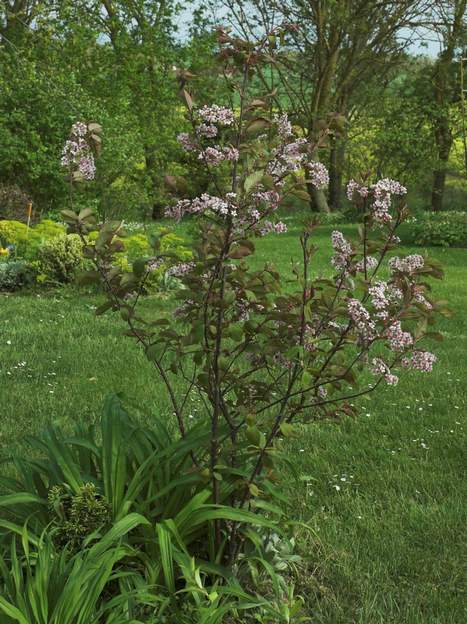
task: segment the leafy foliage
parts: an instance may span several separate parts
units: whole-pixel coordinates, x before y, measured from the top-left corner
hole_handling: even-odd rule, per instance
[[[38,273],[37,280],[41,283],[45,282],[54,283],[68,283],[73,281],[77,270],[81,267],[83,262],[82,243],[79,237],[65,234],[45,241],[39,248],[37,254],[37,261],[34,265]]]
[[[447,211],[436,213],[419,213],[410,223],[408,230],[408,238],[413,242],[419,245],[450,247],[454,247],[467,246],[467,214],[463,212]]]
[[[0,261],[0,290],[11,291],[15,291],[32,282],[33,277],[32,273],[27,263],[21,260],[13,260],[4,262]]]

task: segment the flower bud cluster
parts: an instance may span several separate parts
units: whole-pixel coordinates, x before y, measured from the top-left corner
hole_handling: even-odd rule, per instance
[[[96,171],[94,156],[90,145],[88,141],[88,126],[83,122],[76,122],[71,129],[70,138],[66,141],[62,151],[61,162],[62,166],[80,174],[84,180],[90,181],[94,179]]]

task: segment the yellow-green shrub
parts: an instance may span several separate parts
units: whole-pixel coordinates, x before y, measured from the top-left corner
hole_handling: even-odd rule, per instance
[[[33,264],[37,272],[37,281],[40,283],[67,283],[73,281],[77,270],[83,264],[82,242],[79,236],[75,234],[68,235],[64,234],[43,242],[43,244],[38,248],[37,259]]]
[[[14,255],[31,259],[36,257],[38,250],[44,242],[64,235],[66,231],[65,225],[46,219],[34,226],[29,228],[23,222],[12,220],[0,220],[0,246],[14,246]]]

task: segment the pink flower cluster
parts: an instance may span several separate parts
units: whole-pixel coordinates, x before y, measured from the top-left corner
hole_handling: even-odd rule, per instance
[[[367,197],[369,193],[368,187],[361,185],[352,179],[347,185],[346,191],[347,197],[350,201],[354,201],[356,194],[363,198]]]
[[[267,167],[268,173],[278,182],[286,173],[299,170],[302,166],[304,161],[305,155],[302,150],[307,141],[305,138],[299,138],[292,142],[284,144],[272,151],[272,158]]]
[[[376,258],[372,256],[367,256],[366,259],[366,264],[363,259],[359,261],[355,264],[355,270],[358,272],[364,272],[366,265],[366,270],[369,271],[374,270],[377,266],[378,262]]]
[[[209,165],[215,166],[219,165],[222,161],[234,161],[238,160],[239,154],[238,150],[231,146],[225,147],[217,146],[212,147],[208,147],[200,152],[198,156],[198,160],[202,160]]]
[[[309,182],[318,190],[328,186],[329,182],[329,174],[327,168],[321,163],[317,161],[310,161],[306,164],[306,168]]]
[[[405,195],[408,190],[397,181],[385,177],[369,187],[365,187],[354,180],[350,180],[347,186],[347,196],[350,201],[355,201],[357,195],[363,198],[372,197],[372,201],[371,205],[374,221],[381,223],[386,223],[391,221],[390,211],[392,196],[397,195]]]
[[[274,211],[279,207],[280,199],[281,199],[280,195],[277,191],[273,190],[264,191],[260,190],[253,194],[252,197],[256,204],[266,204],[267,208]]]
[[[432,310],[433,309],[433,305],[427,300],[423,293],[424,293],[423,286],[414,286],[413,291],[413,295],[415,302],[423,306],[428,310]]]
[[[385,320],[387,319],[389,315],[388,308],[393,304],[402,299],[402,292],[395,286],[382,281],[380,281],[375,283],[375,285],[369,288],[369,296],[370,294],[372,304],[376,310],[376,317]]]
[[[388,265],[391,270],[411,274],[418,269],[423,268],[424,264],[424,259],[421,255],[417,254],[412,254],[404,258],[394,257],[390,259]]]
[[[381,358],[373,358],[370,369],[373,374],[378,376],[382,375],[388,385],[397,385],[399,378],[395,375],[391,374],[390,368],[387,365]]]
[[[236,210],[234,206],[221,198],[204,193],[199,197],[192,200],[179,200],[174,206],[170,206],[165,209],[165,216],[169,218],[173,218],[178,221],[186,214],[200,214],[207,211],[211,211],[219,215],[224,216],[229,215],[236,216]]]
[[[191,262],[186,263],[181,263],[173,266],[169,268],[166,272],[167,276],[181,277],[189,272],[195,267],[195,263]]]
[[[209,124],[218,124],[222,126],[229,126],[233,124],[235,119],[234,113],[231,109],[214,104],[210,106],[205,105],[199,110],[199,114],[203,121]]]
[[[198,136],[206,138],[215,138],[218,134],[218,128],[214,125],[203,123],[197,127],[197,132]]]
[[[277,128],[279,136],[282,140],[286,140],[293,135],[292,126],[288,118],[287,112],[280,115],[276,115],[275,120],[277,124]]]
[[[261,236],[264,236],[272,232],[279,233],[287,233],[287,225],[280,221],[276,223],[266,220],[261,225],[258,231]]]
[[[348,242],[340,231],[334,230],[331,235],[331,242],[335,253],[331,259],[331,263],[333,267],[339,270],[345,270],[349,267],[350,259],[352,252],[352,248],[349,242]]]
[[[96,169],[93,153],[87,139],[88,129],[87,125],[83,122],[76,122],[71,129],[70,138],[66,141],[62,151],[61,165],[81,174],[84,180],[94,180]]]
[[[385,178],[380,180],[371,187],[373,195],[373,200],[372,207],[374,220],[381,223],[389,222],[391,220],[391,216],[389,212],[393,195],[405,195],[408,190],[397,181],[387,178]]]
[[[416,370],[423,372],[432,372],[434,363],[438,360],[435,355],[429,352],[425,351],[415,351],[401,361],[404,367]]]
[[[182,148],[188,152],[193,151],[198,148],[197,147],[189,133],[183,132],[185,133],[181,133],[177,136],[177,140]]]
[[[350,299],[348,302],[347,307],[349,315],[355,326],[361,340],[366,343],[374,339],[376,335],[376,328],[374,322],[372,321],[369,313],[360,301],[356,299]]]
[[[389,343],[389,347],[392,351],[399,352],[403,351],[413,345],[413,335],[409,332],[403,331],[401,325],[400,321],[396,321],[390,325],[386,331],[386,336]]]

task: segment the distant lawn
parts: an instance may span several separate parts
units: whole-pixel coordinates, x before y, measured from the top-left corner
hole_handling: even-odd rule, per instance
[[[467,362],[467,251],[430,249],[430,254],[444,263],[446,281],[433,283],[437,297],[449,300],[454,317],[439,322],[446,341],[430,345],[440,358],[432,375],[408,373],[395,388],[386,388],[358,403],[360,418],[339,423],[324,423],[309,427],[289,448],[301,480],[298,484],[290,480],[295,512],[316,531],[303,545],[311,557],[310,574],[296,590],[307,598],[313,622],[325,624],[462,624],[467,622],[466,539],[467,507],[465,493],[467,466],[466,406]],[[171,413],[163,391],[146,359],[131,340],[119,335],[124,324],[111,316],[94,317],[92,310],[100,297],[70,288],[46,293],[0,296],[0,452],[4,457],[25,435],[37,432],[50,420],[67,425],[77,421],[94,422],[98,417],[103,398],[110,392],[123,392],[129,407],[146,419],[156,412]],[[291,257],[299,258],[294,226],[291,233],[263,238],[258,244],[262,261],[273,261],[285,274]],[[316,273],[329,273],[329,235],[333,227],[320,227],[315,236],[321,249],[312,262]],[[341,226],[345,233],[355,231],[355,226]],[[171,305],[154,300],[146,304]]]

